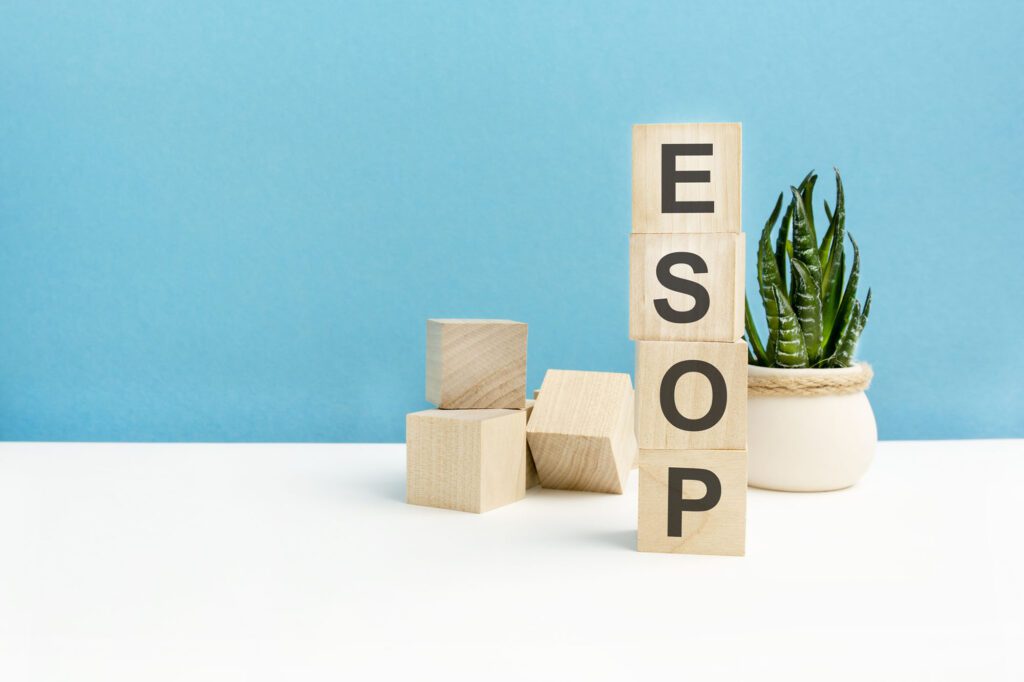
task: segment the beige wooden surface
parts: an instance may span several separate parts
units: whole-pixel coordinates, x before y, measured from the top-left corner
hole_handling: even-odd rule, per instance
[[[669,450],[640,450],[638,505],[638,551],[743,556],[745,549],[745,532],[747,485],[745,451]],[[670,536],[668,531],[669,503],[668,473],[670,468],[704,469],[713,473],[721,484],[721,496],[716,505],[705,511],[685,511],[681,513],[681,536]],[[708,492],[704,484],[696,480],[684,480],[682,487],[683,499],[700,500]]]
[[[746,448],[746,374],[747,352],[746,343],[741,341],[728,343],[700,342],[637,341],[636,346],[636,418],[638,442],[641,449],[702,449],[741,450]],[[663,379],[672,366],[684,360],[698,360],[708,363],[721,374],[726,386],[725,410],[720,420],[709,429],[697,431],[682,430],[668,421],[662,409],[660,396]],[[699,419],[708,413],[712,403],[711,383],[703,374],[687,373],[676,382],[673,393],[676,409],[687,419]]]
[[[472,409],[501,408],[522,409],[525,405],[527,341],[527,327],[525,323],[503,320],[430,319],[427,324],[426,379],[426,400],[443,409]]]
[[[489,409],[485,410],[441,410],[437,409],[408,414],[406,419],[407,455],[406,500],[411,504],[480,513],[517,501],[525,495],[526,472],[527,468],[525,430],[526,410]]]
[[[549,370],[546,374],[527,429],[528,442],[535,461],[541,485],[546,488],[621,493],[626,479],[637,457],[637,447],[634,429],[634,397],[629,375],[618,373]]]
[[[690,124],[669,124],[635,125],[633,131],[633,231],[653,233],[680,232],[691,233],[740,232],[742,228],[741,213],[741,125],[737,123],[694,123]],[[681,156],[676,159],[676,170],[710,171],[710,182],[680,183],[675,185],[675,199],[679,201],[714,201],[714,213],[662,213],[662,148],[663,144],[713,144],[712,156]]]
[[[744,334],[744,277],[745,241],[743,233],[689,234],[649,234],[633,233],[630,239],[630,338],[640,340],[737,341]],[[671,276],[688,280],[703,287],[708,297],[708,310],[700,319],[690,322],[674,322],[666,319],[656,310],[655,301],[662,300],[675,311],[691,311],[696,305],[695,297],[662,285],[657,275],[658,263],[665,257],[677,253],[687,253],[697,255],[706,265],[707,273],[697,273],[688,265],[678,264],[670,269]]]

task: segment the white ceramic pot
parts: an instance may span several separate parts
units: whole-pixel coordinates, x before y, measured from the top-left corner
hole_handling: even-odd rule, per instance
[[[748,481],[751,486],[775,490],[808,492],[837,490],[851,486],[858,481],[870,466],[877,441],[877,429],[873,412],[865,392],[810,396],[750,395],[748,403]],[[852,375],[863,371],[857,367],[823,370],[799,369],[779,369],[748,366],[748,377],[799,376],[792,373],[847,373]]]

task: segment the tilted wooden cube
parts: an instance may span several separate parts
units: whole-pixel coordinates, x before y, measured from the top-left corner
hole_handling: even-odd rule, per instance
[[[406,415],[407,468],[407,502],[412,504],[481,513],[524,498],[527,466],[525,430],[527,414],[525,410],[486,409],[482,410],[427,410]]]
[[[427,321],[426,400],[443,409],[479,409],[500,408],[521,409],[525,407],[527,340],[527,327],[525,323],[503,320],[431,319]]]
[[[637,447],[634,429],[634,397],[629,374],[559,370],[549,370],[546,374],[527,429],[527,437],[536,465],[541,485],[546,488],[621,493],[637,456]]]
[[[686,233],[737,232],[741,231],[741,125],[737,123],[674,124],[634,125],[633,133],[633,232],[659,233],[682,232]]]
[[[744,279],[745,241],[743,234],[649,234],[633,233],[630,240],[630,337],[635,340],[736,341],[742,337],[744,330]]]
[[[742,556],[745,552],[745,531],[747,484],[745,451],[713,450],[645,450],[640,450],[639,484],[638,551]]]
[[[747,425],[747,345],[741,341],[728,343],[702,342],[637,341],[636,346],[636,419],[638,443],[641,449],[668,449],[745,450]]]

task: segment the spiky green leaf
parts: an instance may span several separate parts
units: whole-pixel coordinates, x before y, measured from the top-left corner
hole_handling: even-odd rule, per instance
[[[841,176],[837,167],[833,168],[836,179],[836,207],[835,214],[840,224],[842,224],[845,228],[845,220],[846,216],[845,211],[845,196]]]
[[[794,311],[800,324],[802,335],[808,358],[808,362],[812,363],[816,361],[821,353],[822,341],[822,307],[819,288],[805,265],[797,259],[792,262],[793,270],[795,295],[791,302]]]
[[[779,273],[782,290],[785,291],[786,287],[786,270],[787,250],[790,228],[793,212],[793,200],[791,200],[784,214],[776,240],[775,253],[775,257]]]
[[[845,273],[845,254],[840,251],[838,266],[832,269],[823,285],[822,298],[823,320],[823,345],[827,346],[841,302]],[[823,353],[829,349],[823,347]]]
[[[852,317],[839,340],[835,354],[828,360],[828,366],[838,368],[851,366],[857,342],[866,320],[861,311],[860,301],[855,301],[853,306]]]
[[[825,235],[823,238],[818,250],[819,259],[823,272],[823,279],[832,245],[836,226],[834,215],[831,211],[827,199],[824,202],[824,209],[829,224]]]
[[[817,249],[818,241],[817,241],[813,207],[813,192],[818,177],[812,169],[798,188],[802,201],[807,223],[807,227],[811,240]]]
[[[829,342],[839,339],[833,333],[839,313],[845,273],[845,199],[842,181],[838,169],[834,169],[836,180],[836,208],[832,221],[834,230],[827,259],[824,263],[823,271],[822,298],[824,311],[825,347],[822,351],[826,354],[834,353],[834,346],[829,349]]]
[[[772,366],[784,368],[800,368],[809,366],[807,352],[803,339],[799,322],[785,294],[776,286],[771,286],[771,292],[779,312],[776,354]]]
[[[827,299],[832,292],[832,288],[837,284],[836,271],[839,267],[839,261],[843,254],[845,239],[845,200],[841,177],[837,169],[834,169],[836,177],[836,210],[832,217],[829,230],[832,234],[827,255],[827,259],[822,256],[825,243],[819,251],[819,258],[822,263],[823,273],[822,280],[823,284],[822,289],[823,301]],[[842,285],[840,278],[837,285]]]
[[[794,261],[799,261],[806,266],[810,275],[820,287],[821,281],[821,268],[818,256],[818,246],[813,234],[812,229],[808,222],[808,215],[804,207],[797,188],[791,186],[791,191],[795,200],[792,235],[793,252],[792,257]]]
[[[826,345],[824,356],[829,357],[835,354],[838,348],[840,340],[853,319],[859,275],[860,262],[858,246],[851,233],[846,232],[853,246],[854,258],[844,292],[830,332],[829,339]]]
[[[794,210],[792,246],[792,266],[793,274],[790,290],[791,303],[802,325],[807,324],[804,333],[809,358],[814,359],[820,355],[822,331],[821,324],[821,269],[818,254],[818,245],[814,239],[812,229],[808,223],[808,216],[799,190],[793,186],[791,190],[794,201]],[[813,178],[805,183],[805,190],[813,189]],[[801,276],[797,275],[798,264],[802,267]]]
[[[752,361],[748,364],[755,364],[764,366],[768,366],[770,362],[759,335],[749,306],[749,302],[745,297],[745,337],[748,341],[752,349]]]
[[[776,261],[771,248],[771,232],[778,218],[781,208],[783,195],[780,193],[774,209],[764,227],[759,243],[757,262],[757,276],[760,296],[765,309],[768,328],[768,342],[765,350],[769,366],[773,364],[778,339],[779,321],[779,310],[771,288],[781,286],[780,277]]]

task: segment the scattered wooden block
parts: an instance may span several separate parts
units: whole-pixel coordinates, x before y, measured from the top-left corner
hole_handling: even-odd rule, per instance
[[[636,346],[636,414],[638,442],[641,449],[674,450],[678,449],[745,450],[747,421],[746,381],[747,347],[745,342],[697,342],[637,341]]]
[[[741,125],[737,123],[695,123],[679,124],[635,125],[633,131],[633,232],[663,233],[682,232],[688,233],[737,232],[741,231]]]
[[[526,410],[487,409],[483,410],[427,410],[406,415],[407,466],[407,502],[412,504],[481,513],[524,498],[526,475],[526,431]]]
[[[744,332],[744,281],[745,241],[744,234],[643,234],[633,233],[630,242],[630,338],[639,340],[735,341],[741,338]]]
[[[443,409],[525,408],[527,338],[527,324],[518,322],[501,320],[430,319],[427,323],[426,399]]]
[[[539,479],[534,458],[527,442],[527,456],[526,481],[525,488],[529,489],[539,485]],[[535,404],[535,400],[527,398],[525,410],[527,428]]]
[[[527,437],[536,465],[541,485],[546,488],[621,493],[637,455],[637,445],[634,430],[634,397],[629,374],[559,370],[548,370],[527,429]]]
[[[657,450],[640,450],[639,488],[638,551],[743,556],[745,551],[745,529],[747,484],[745,451]]]

